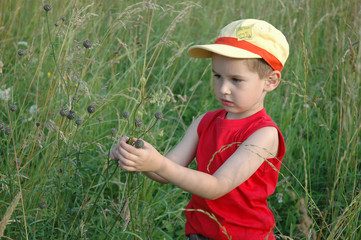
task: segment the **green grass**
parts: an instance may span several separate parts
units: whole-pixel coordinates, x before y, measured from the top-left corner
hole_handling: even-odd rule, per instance
[[[361,142],[360,138],[361,114],[361,50],[360,45],[361,5],[357,0],[297,1],[268,0],[264,1],[154,1],[150,3],[135,1],[79,1],[75,0],[53,1],[0,0],[0,59],[3,64],[0,80],[0,91],[11,89],[8,101],[0,98],[0,120],[4,122],[6,128],[0,131],[0,217],[5,239],[183,239],[185,217],[182,212],[191,196],[174,186],[154,183],[143,176],[118,169],[115,163],[109,160],[109,151],[119,136],[128,135],[140,136],[154,123],[153,128],[145,134],[144,138],[154,144],[160,152],[166,153],[180,140],[185,130],[194,118],[203,113],[220,107],[213,96],[210,61],[191,59],[185,52],[191,44],[214,42],[220,29],[229,22],[241,18],[260,18],[270,22],[287,35],[290,45],[290,56],[283,71],[282,84],[266,97],[266,109],[284,134],[287,151],[275,194],[270,197],[269,204],[278,223],[275,232],[279,239],[361,239]],[[75,109],[77,116],[73,121],[59,115],[59,111],[64,107]],[[140,128],[133,128],[134,117],[140,117],[145,124]],[[163,111],[164,119],[156,122],[153,116],[156,111]],[[83,42],[87,38],[93,43],[90,49],[83,48]],[[89,115],[86,107],[95,103],[96,111]],[[131,119],[124,119],[121,114],[125,109],[131,113]],[[52,5],[51,11],[45,13],[43,5],[48,3]],[[9,111],[11,105],[17,105],[17,111]],[[26,52],[22,57],[17,53],[20,48]],[[75,124],[77,118],[84,122],[79,126]],[[118,131],[114,136],[110,131],[113,127]]]

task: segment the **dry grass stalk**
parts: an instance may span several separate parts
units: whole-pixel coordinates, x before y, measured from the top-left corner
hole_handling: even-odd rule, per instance
[[[125,231],[126,230],[128,225],[130,221],[130,213],[129,204],[129,200],[127,197],[126,202],[123,209],[121,213],[121,218],[122,218],[124,222],[123,231]]]
[[[300,204],[299,209],[302,213],[300,222],[297,226],[297,227],[307,239],[316,239],[316,233],[312,228],[313,223],[312,219],[308,216],[308,213],[304,197],[300,199]],[[312,234],[312,238],[311,236]]]
[[[12,201],[10,205],[7,209],[5,214],[1,222],[0,223],[0,238],[3,237],[4,232],[12,214],[16,207],[21,197],[21,193],[19,192]]]

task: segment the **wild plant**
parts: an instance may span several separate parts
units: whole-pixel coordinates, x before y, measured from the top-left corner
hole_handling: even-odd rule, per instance
[[[189,199],[190,195],[171,185],[163,186],[150,181],[141,175],[126,173],[118,168],[117,163],[109,159],[109,152],[120,136],[128,135],[151,142],[164,154],[179,141],[188,125],[200,114],[220,107],[213,96],[211,66],[209,61],[188,59],[186,51],[190,45],[214,41],[219,28],[232,20],[243,18],[262,18],[277,26],[286,34],[291,47],[290,57],[283,71],[281,85],[266,97],[266,111],[279,126],[286,140],[286,155],[283,161],[275,194],[270,197],[268,203],[276,218],[276,237],[286,239],[360,239],[361,186],[360,175],[360,68],[360,4],[356,1],[255,1],[160,1],[80,1],[72,0],[43,2],[2,0],[0,11],[0,220],[4,238],[18,239],[84,239],[89,238],[112,239],[183,239],[185,218],[182,212]],[[154,119],[155,112],[163,112],[162,121]],[[138,118],[142,120],[143,126],[135,126]]]

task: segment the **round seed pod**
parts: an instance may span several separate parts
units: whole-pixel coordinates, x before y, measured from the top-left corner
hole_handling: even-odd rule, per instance
[[[130,115],[129,111],[123,111],[122,113],[122,117],[126,119],[129,118]]]
[[[84,122],[80,119],[77,119],[75,122],[77,126],[78,124],[78,126],[82,124]]]
[[[16,105],[12,105],[9,107],[12,112],[13,110],[13,112],[17,110],[17,106]]]
[[[4,130],[5,128],[5,124],[1,119],[0,121],[0,130]]]
[[[162,112],[156,112],[154,115],[157,120],[158,118],[158,120],[163,118],[163,116]]]
[[[5,131],[4,131],[7,136],[8,134],[8,137],[11,133],[11,129],[9,127],[5,128]]]
[[[18,164],[20,163],[20,159],[19,158],[15,158],[14,161],[17,165]]]
[[[19,49],[17,53],[18,53],[19,56],[21,56],[25,55],[25,50],[21,49]]]
[[[36,126],[39,127],[41,126],[41,123],[40,122],[36,122]]]
[[[78,96],[74,95],[72,98],[72,99],[75,103],[78,99]]]
[[[135,120],[135,126],[138,127],[142,126],[143,124],[142,120],[140,118],[136,117]]]
[[[66,19],[65,16],[62,16],[61,19],[63,21],[67,20]]]
[[[53,7],[49,4],[45,4],[43,7],[43,9],[47,12],[51,10],[52,8]]]
[[[40,202],[42,203],[39,203],[39,208],[41,209],[45,209],[47,206],[48,205],[44,202]]]
[[[86,40],[83,42],[83,46],[88,49],[89,48],[91,48],[92,44],[90,40],[86,39],[88,40]]]
[[[70,120],[73,120],[76,116],[76,112],[74,110],[70,110],[68,116],[67,114],[67,118]]]
[[[144,145],[144,142],[141,140],[139,139],[135,141],[134,146],[139,149],[140,147],[141,149]]]
[[[113,128],[111,128],[110,131],[112,135],[116,135],[117,131],[117,129]]]
[[[56,28],[57,26],[58,28],[59,24],[57,22],[54,24]]]
[[[59,113],[60,113],[61,117],[62,115],[63,117],[68,116],[69,112],[70,111],[66,108],[62,108]]]
[[[87,109],[88,113],[92,114],[93,113],[94,113],[96,109],[94,104],[92,104],[88,106]]]
[[[103,121],[105,119],[101,116],[100,115],[97,119],[99,122]]]

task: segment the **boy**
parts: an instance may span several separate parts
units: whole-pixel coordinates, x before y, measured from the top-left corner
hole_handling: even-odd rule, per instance
[[[141,150],[125,143],[128,137],[123,137],[111,153],[111,158],[119,162],[120,167],[128,171],[142,171],[150,178],[161,183],[171,183],[191,193],[192,197],[185,211],[186,219],[185,233],[191,239],[275,239],[273,232],[275,221],[272,213],[267,206],[267,197],[274,192],[282,159],[285,153],[285,145],[281,132],[266,113],[263,104],[266,93],[272,91],[278,86],[282,68],[288,56],[289,48],[287,41],[283,34],[267,22],[253,19],[234,21],[222,29],[219,37],[214,44],[192,46],[187,53],[193,58],[212,58],[215,94],[223,109],[209,112],[198,117],[189,127],[180,143],[164,157],[153,146],[146,142]],[[195,157],[197,162],[197,170],[186,168]],[[215,215],[216,221],[212,218],[208,214]]]

